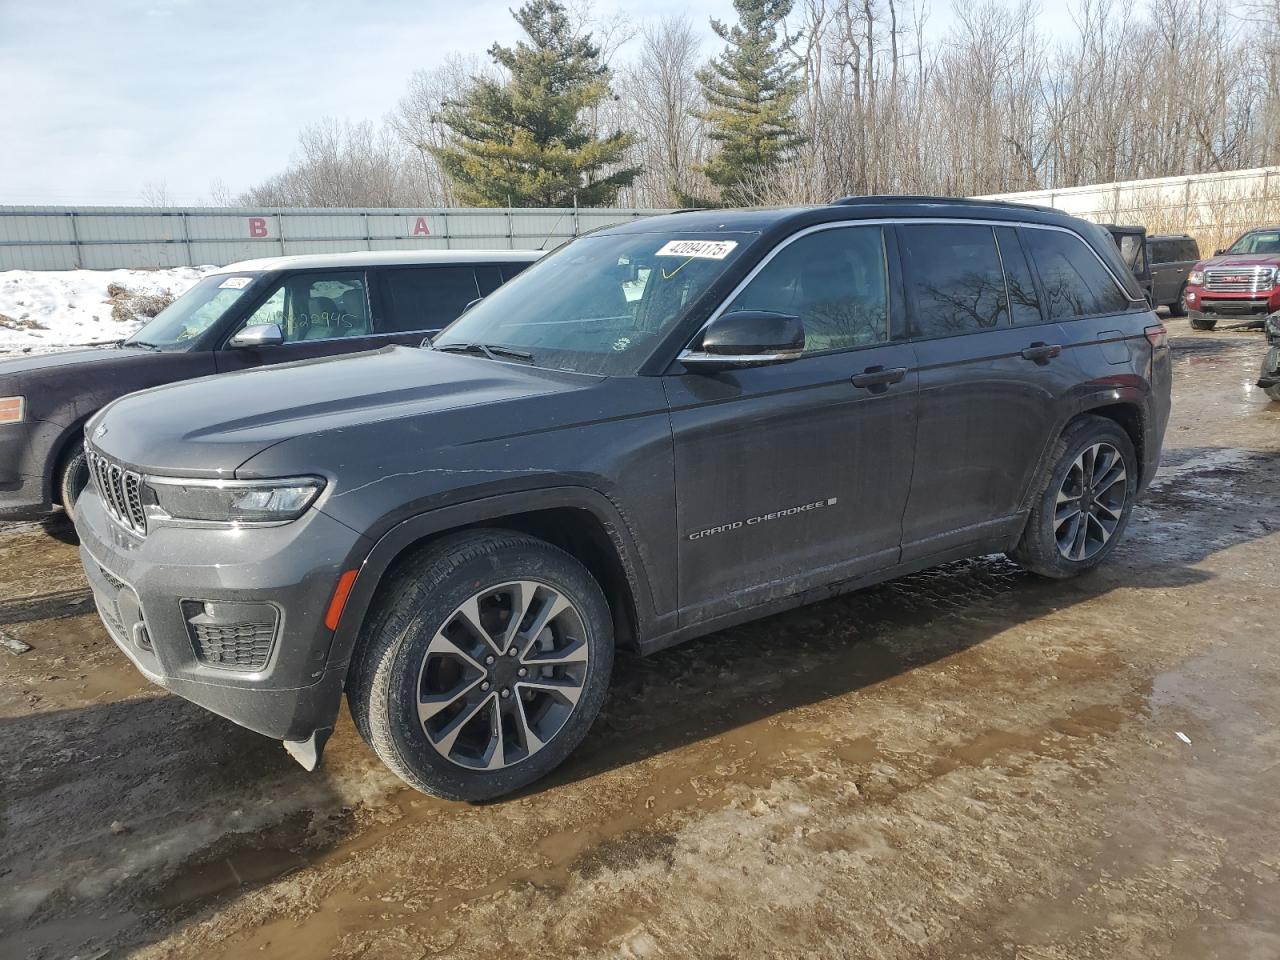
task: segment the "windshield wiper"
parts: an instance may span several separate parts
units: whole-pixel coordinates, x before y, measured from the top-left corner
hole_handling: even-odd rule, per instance
[[[483,355],[490,359],[514,359],[532,363],[534,355],[530,352],[497,344],[471,343],[450,343],[441,345],[434,345],[434,349],[444,352],[471,353]]]
[[[160,346],[156,344],[141,340],[131,339],[123,340],[121,345],[136,346],[151,350],[157,352],[161,350]]]

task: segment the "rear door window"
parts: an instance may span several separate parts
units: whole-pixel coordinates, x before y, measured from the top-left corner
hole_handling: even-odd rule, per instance
[[[997,227],[995,231],[1004,269],[1012,323],[1016,325],[1038,324],[1043,320],[1038,292],[1016,230],[1011,227]]]
[[[1180,242],[1180,252],[1177,259],[1181,261],[1198,261],[1200,257],[1198,245],[1195,240],[1187,239]]]
[[[1065,231],[1053,229],[1025,228],[1020,233],[1029,257],[1039,274],[1050,320],[1062,320],[1078,317],[1122,312],[1130,308],[1130,300],[1095,253],[1078,236]]]
[[[899,227],[908,293],[913,309],[917,336],[926,339],[962,335],[1000,326],[1008,322],[1005,279],[991,226],[975,224],[904,224]]]
[[[532,265],[532,262],[518,262],[505,263],[501,265],[501,270],[504,281],[509,281],[514,277]]]
[[[441,329],[457,318],[470,303],[481,296],[474,267],[449,265],[391,269],[385,268],[379,271],[381,314],[378,325],[381,332],[422,332]]]
[[[480,297],[487,296],[503,284],[503,279],[501,271],[498,265],[481,265],[474,268]]]
[[[1153,241],[1149,244],[1150,250],[1150,260],[1153,265],[1161,264],[1176,260],[1175,241]]]

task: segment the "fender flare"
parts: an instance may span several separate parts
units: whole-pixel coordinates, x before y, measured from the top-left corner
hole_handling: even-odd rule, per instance
[[[1103,407],[1125,405],[1134,407],[1139,412],[1145,443],[1150,420],[1149,398],[1147,393],[1132,384],[1109,384],[1105,385],[1095,385],[1089,390],[1071,398],[1066,405],[1066,412],[1061,416],[1048,436],[1037,462],[1037,466],[1031,475],[1031,481],[1021,500],[1021,511],[1026,512],[1030,509],[1052,464],[1049,460],[1054,444],[1070,422],[1082,415]]]
[[[605,495],[591,488],[575,486],[557,486],[516,492],[472,500],[434,509],[405,519],[385,532],[363,558],[353,556],[345,569],[358,570],[330,645],[327,661],[329,668],[344,666],[350,662],[361,627],[377,589],[394,560],[415,542],[434,535],[518,514],[565,507],[583,510],[593,515],[606,532],[616,551],[631,594],[637,638],[652,635],[656,618],[649,582],[636,540],[617,505]]]

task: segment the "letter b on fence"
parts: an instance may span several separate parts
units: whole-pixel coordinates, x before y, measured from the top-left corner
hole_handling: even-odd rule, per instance
[[[266,218],[262,217],[250,217],[248,220],[249,236],[252,238],[264,238],[268,236],[268,228]]]

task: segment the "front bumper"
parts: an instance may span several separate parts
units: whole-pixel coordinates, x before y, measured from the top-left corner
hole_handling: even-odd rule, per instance
[[[1231,294],[1217,293],[1199,288],[1187,288],[1186,301],[1189,314],[1197,319],[1258,318],[1280,309],[1280,295],[1275,292],[1250,294]]]
[[[279,740],[298,741],[332,728],[340,703],[347,665],[327,663],[332,636],[323,621],[340,572],[358,565],[367,551],[369,541],[314,508],[298,521],[280,526],[238,529],[155,527],[145,539],[133,535],[110,518],[92,486],[77,503],[76,526],[81,542],[81,559],[104,625],[118,646],[147,678],[180,696],[252,730]],[[207,605],[216,609],[275,611],[273,627],[254,636],[264,660],[249,667],[230,658],[212,663],[207,636],[198,634],[191,619]]]

